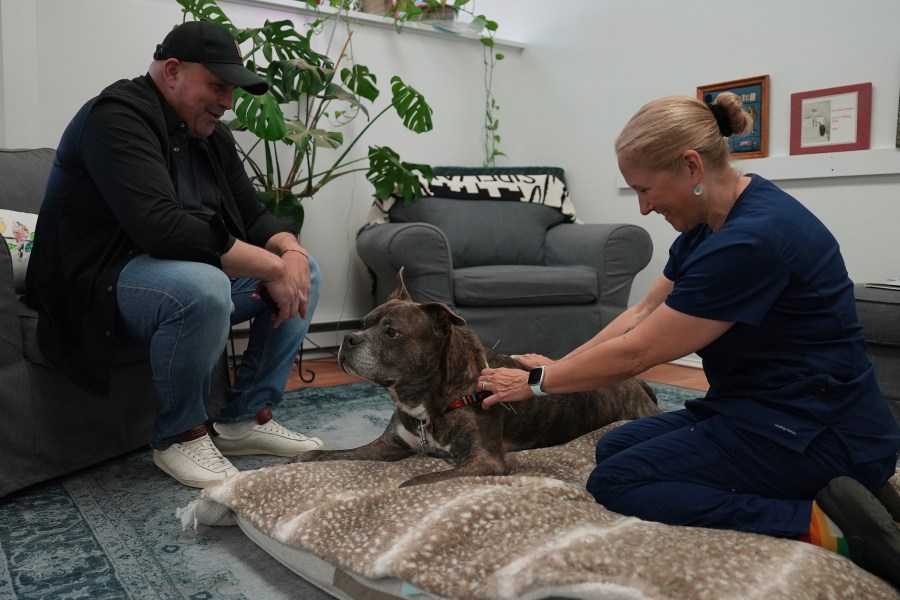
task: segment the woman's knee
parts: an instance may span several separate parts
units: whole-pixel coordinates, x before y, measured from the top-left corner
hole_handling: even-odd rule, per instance
[[[627,488],[634,483],[617,476],[612,476],[608,469],[603,465],[598,465],[591,473],[586,484],[586,490],[592,495],[596,502],[611,510],[618,512],[622,512],[626,507],[621,506],[617,499],[621,498]]]
[[[622,432],[621,428],[610,431],[598,440],[595,451],[595,460],[598,465],[632,444],[627,441],[629,437]]]

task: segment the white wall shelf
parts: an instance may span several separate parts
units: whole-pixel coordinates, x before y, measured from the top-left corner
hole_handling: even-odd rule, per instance
[[[453,33],[440,30],[426,23],[409,22],[403,24],[402,31],[420,35],[431,36],[471,43],[480,43],[480,35],[472,32],[465,32]],[[227,2],[263,8],[271,8],[288,11],[307,16],[316,17],[317,9],[310,8],[304,3],[297,0],[227,0]],[[349,18],[352,23],[379,28],[394,29],[395,25],[392,19],[372,14],[355,11],[349,11]],[[525,45],[521,43],[499,38],[494,38],[495,46],[508,51],[512,50],[520,52],[524,49]],[[336,10],[326,6],[321,6],[318,11],[325,14],[337,14]]]
[[[745,173],[756,173],[771,181],[781,181],[838,177],[887,175],[900,174],[900,148],[880,148],[875,149],[845,152],[779,156],[734,161],[735,165]],[[629,189],[621,174],[616,175],[616,184],[621,189]]]

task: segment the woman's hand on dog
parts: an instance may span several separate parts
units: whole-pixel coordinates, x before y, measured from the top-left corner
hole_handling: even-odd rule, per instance
[[[479,378],[479,391],[489,391],[493,394],[482,401],[482,408],[487,409],[494,404],[502,402],[516,402],[529,399],[534,396],[527,382],[530,369],[540,366],[552,364],[552,360],[542,355],[530,353],[528,354],[511,356],[525,369],[497,368],[499,369],[487,368],[483,369]]]
[[[517,361],[523,368],[530,371],[533,368],[544,365],[548,365],[555,361],[541,354],[527,353],[529,354],[517,355],[511,355],[510,357]]]

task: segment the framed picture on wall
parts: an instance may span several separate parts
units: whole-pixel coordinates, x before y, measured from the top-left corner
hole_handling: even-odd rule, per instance
[[[728,140],[730,145],[732,158],[738,159],[767,157],[768,152],[769,99],[769,75],[753,77],[697,87],[697,98],[708,104],[712,103],[721,92],[733,92],[741,98],[743,107],[753,118],[753,128],[749,133],[741,135],[732,135]]]
[[[870,149],[872,86],[871,82],[796,93],[791,95],[791,122],[790,155],[861,150]]]

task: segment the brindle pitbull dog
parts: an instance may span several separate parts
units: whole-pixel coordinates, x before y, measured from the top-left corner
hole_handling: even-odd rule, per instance
[[[365,317],[362,330],[345,335],[337,357],[342,370],[385,387],[397,407],[384,433],[373,442],[355,449],[308,451],[292,459],[296,462],[331,460],[367,460],[396,461],[421,452],[447,460],[457,468],[410,478],[402,486],[429,483],[466,475],[505,475],[508,471],[504,458],[506,452],[559,445],[617,420],[635,419],[660,412],[654,393],[642,380],[634,379],[590,392],[551,395],[506,405],[496,405],[485,411],[479,401],[491,392],[479,394],[476,387],[483,366],[521,368],[515,360],[486,349],[474,333],[465,328],[466,321],[440,302],[414,303],[403,283],[402,268],[398,274],[398,287],[385,302]]]

